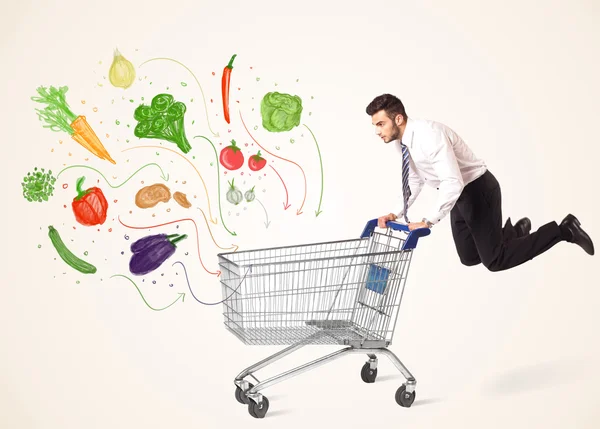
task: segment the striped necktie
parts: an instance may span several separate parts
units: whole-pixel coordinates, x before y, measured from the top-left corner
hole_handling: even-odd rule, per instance
[[[408,205],[408,201],[411,194],[409,183],[409,154],[407,146],[401,143],[402,153],[402,183],[403,187],[404,207],[404,218],[407,224],[409,221],[407,215]]]

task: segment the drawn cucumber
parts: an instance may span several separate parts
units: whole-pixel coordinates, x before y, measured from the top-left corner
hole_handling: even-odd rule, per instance
[[[50,225],[48,235],[59,255],[68,265],[84,274],[94,274],[97,270],[95,266],[75,256],[64,244],[58,232],[54,227]]]

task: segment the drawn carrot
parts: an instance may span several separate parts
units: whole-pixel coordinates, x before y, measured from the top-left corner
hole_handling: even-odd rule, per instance
[[[231,73],[233,68],[232,64],[237,54],[234,54],[231,58],[229,62],[224,68],[222,76],[222,94],[224,114],[225,119],[228,124],[230,123],[229,106],[229,99],[230,81]]]
[[[53,131],[63,131],[69,133],[73,139],[89,151],[101,159],[107,160],[114,164],[117,164],[111,157],[87,121],[85,116],[80,115],[78,116],[71,111],[65,97],[68,87],[64,86],[57,89],[51,85],[50,88],[38,87],[37,90],[39,97],[30,97],[34,101],[47,104],[44,109],[35,109],[41,122],[43,119],[46,123],[43,128],[49,128]]]

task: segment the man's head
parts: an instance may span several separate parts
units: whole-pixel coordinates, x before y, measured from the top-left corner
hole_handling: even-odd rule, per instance
[[[372,117],[372,122],[376,129],[377,135],[383,139],[385,143],[401,138],[403,132],[406,125],[407,115],[403,104],[398,98],[390,94],[384,94],[375,98],[366,108],[366,113]]]

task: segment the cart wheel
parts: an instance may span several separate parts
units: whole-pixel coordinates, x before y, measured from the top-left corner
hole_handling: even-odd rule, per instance
[[[371,363],[367,362],[363,365],[361,372],[361,376],[362,380],[366,383],[374,383],[377,376],[377,369],[374,369],[374,370],[370,368],[370,364]]]
[[[266,396],[262,396],[262,401],[259,405],[250,399],[248,405],[248,410],[250,415],[256,418],[264,418],[268,410],[269,406],[269,402]]]
[[[415,399],[416,393],[414,391],[411,393],[406,392],[406,385],[402,383],[402,385],[397,391],[395,397],[396,401],[400,406],[409,408],[413,403]]]
[[[238,402],[242,404],[248,404],[249,399],[248,398],[245,394],[245,390],[244,392],[240,387],[236,386],[235,395],[235,397]],[[255,386],[251,383],[249,383],[249,389]]]

